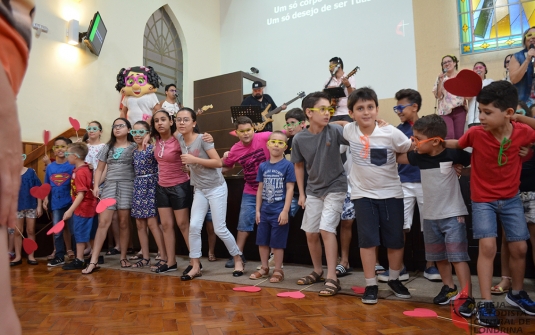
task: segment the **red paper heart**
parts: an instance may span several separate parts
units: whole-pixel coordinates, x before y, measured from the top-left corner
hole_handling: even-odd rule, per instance
[[[115,203],[116,205],[116,199],[110,198],[105,198],[100,201],[96,208],[96,212],[100,214],[101,213],[109,207],[114,205]]]
[[[450,93],[457,96],[462,97],[473,97],[478,95],[482,88],[482,80],[480,76],[472,70],[464,69],[459,72],[456,77],[449,79],[444,82],[444,88]]]
[[[365,287],[361,287],[356,286],[352,287],[352,290],[357,294],[364,294],[365,290]]]
[[[30,189],[30,194],[34,197],[38,199],[44,200],[48,195],[49,194],[51,189],[51,185],[47,183],[46,183],[39,186],[35,186]]]
[[[291,292],[285,292],[279,293],[278,292],[277,297],[287,297],[296,299],[300,299],[305,298],[305,294],[299,291],[293,291]]]
[[[47,231],[47,235],[55,234],[59,234],[63,229],[65,224],[63,220],[61,220],[49,230]]]
[[[38,245],[37,244],[34,240],[27,238],[25,238],[22,243],[24,250],[27,253],[25,254],[30,254],[37,250],[38,249]]]
[[[410,311],[404,311],[403,314],[407,316],[423,318],[435,318],[438,316],[436,312],[432,310],[424,308],[415,308],[414,310]]]
[[[235,137],[237,137],[236,130],[232,130],[234,131],[230,131],[229,134]]]
[[[80,124],[78,120],[74,118],[70,117],[69,116],[69,121],[72,126],[76,132],[77,131],[80,129]]]
[[[50,131],[46,130],[44,130],[43,133],[43,137],[44,145],[46,146],[48,143],[50,139]]]
[[[245,287],[237,287],[233,288],[234,291],[247,292],[257,292],[261,291],[261,288],[256,286],[247,286]]]

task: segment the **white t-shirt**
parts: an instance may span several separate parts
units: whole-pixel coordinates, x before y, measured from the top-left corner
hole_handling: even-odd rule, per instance
[[[344,127],[343,134],[344,138],[349,142],[351,153],[352,164],[349,179],[351,186],[351,199],[368,198],[376,199],[403,198],[403,190],[397,170],[396,153],[405,153],[411,148],[411,140],[397,128],[390,125],[381,128],[377,126],[368,138],[369,144],[369,150],[366,150],[366,138],[362,133],[356,123],[353,122],[348,124]]]
[[[179,109],[180,109],[178,103],[175,102],[174,104],[170,103],[169,102],[165,100],[162,104],[162,109],[166,110],[170,115],[175,116]]]
[[[473,98],[468,99],[468,107],[467,118],[465,128],[465,130],[468,129],[468,125],[475,123],[480,123],[479,116],[478,104],[476,100],[476,97],[471,97]],[[484,79],[482,82],[482,87],[484,87],[488,85],[493,82],[493,79]]]
[[[160,103],[159,102],[155,93],[149,93],[139,97],[129,96],[125,96],[122,102],[124,106],[128,107],[127,118],[132,125],[138,121],[146,121],[152,117],[152,110],[156,104]]]

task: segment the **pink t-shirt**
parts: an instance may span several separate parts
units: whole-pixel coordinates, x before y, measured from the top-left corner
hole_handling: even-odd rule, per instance
[[[246,146],[240,141],[232,146],[228,156],[224,161],[224,165],[231,167],[236,163],[239,163],[243,168],[245,184],[244,193],[257,195],[256,194],[258,187],[258,183],[256,179],[258,173],[258,169],[261,163],[266,161],[270,156],[267,146],[267,142],[272,132],[255,133],[250,145]]]
[[[189,175],[181,170],[183,165],[180,156],[182,154],[180,145],[176,138],[172,135],[168,140],[164,141],[160,139],[156,140],[154,147],[154,155],[158,163],[159,174],[158,175],[158,184],[163,187],[171,187],[185,182],[189,180]]]

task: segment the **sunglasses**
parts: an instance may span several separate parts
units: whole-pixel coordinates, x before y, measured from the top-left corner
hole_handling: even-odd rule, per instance
[[[278,147],[282,147],[286,146],[286,142],[285,141],[272,139],[273,140],[268,140],[267,143],[268,146],[273,147],[277,146]]]
[[[95,126],[90,126],[86,127],[86,130],[89,132],[96,132],[102,130],[99,127]]]
[[[133,136],[143,136],[148,133],[150,132],[147,130],[130,130],[129,133]]]
[[[79,154],[69,152],[65,152],[65,157],[69,157],[70,155],[74,155],[79,158],[81,157],[78,155]]]
[[[283,127],[285,129],[291,128],[295,128],[297,126],[302,124],[302,121],[298,122],[292,122],[284,124]]]
[[[67,149],[67,146],[65,145],[55,145],[51,148],[54,150],[63,150]]]
[[[445,140],[439,137],[435,137],[429,138],[425,140],[418,140],[416,137],[412,136],[411,135],[411,139],[414,144],[418,147],[427,142],[434,140],[438,140],[441,142],[442,142],[444,141]]]
[[[526,115],[526,111],[523,109],[518,109],[514,112],[517,114],[524,115],[524,116]]]
[[[318,108],[310,108],[308,109],[318,113],[325,115],[329,114],[330,116],[334,115],[335,109],[331,107],[322,107]]]
[[[139,74],[139,75],[125,77],[125,85],[128,87],[130,87],[134,85],[134,84],[138,84],[140,86],[145,86],[147,83],[147,76],[143,74]]]
[[[500,167],[505,165],[507,163],[508,159],[509,158],[505,155],[505,151],[510,147],[512,141],[511,140],[504,137],[505,138],[501,141],[500,146],[498,158],[498,164]]]
[[[525,37],[526,39],[530,39],[534,37],[535,37],[535,33],[534,32],[530,32],[526,34]]]
[[[243,134],[248,133],[253,131],[253,129],[251,128],[247,128],[249,129],[240,130],[236,130],[237,133]]]
[[[393,107],[394,112],[397,114],[398,114],[402,113],[405,108],[411,106],[412,106],[412,104],[408,104],[406,105],[397,105]]]

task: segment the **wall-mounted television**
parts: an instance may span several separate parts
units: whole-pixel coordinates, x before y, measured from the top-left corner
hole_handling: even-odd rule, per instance
[[[89,25],[87,33],[80,33],[80,37],[90,50],[93,53],[99,57],[107,32],[105,25],[99,12],[96,12],[94,16]]]

